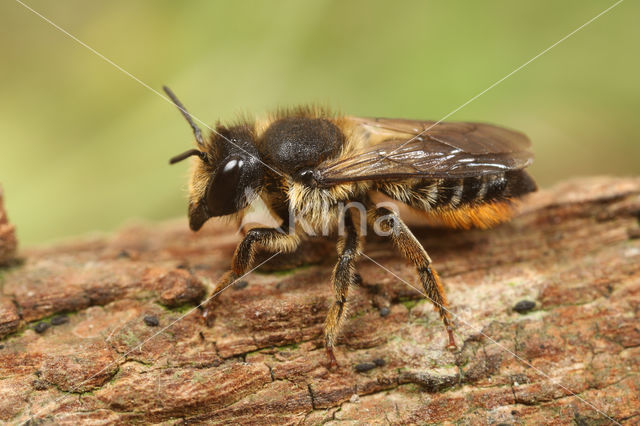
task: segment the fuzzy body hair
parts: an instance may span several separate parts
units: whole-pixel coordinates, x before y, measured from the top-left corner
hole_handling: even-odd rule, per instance
[[[291,212],[303,220],[315,232],[335,230],[339,222],[340,206],[354,200],[364,200],[371,191],[377,191],[423,214],[425,224],[466,229],[473,227],[486,228],[508,220],[513,214],[515,205],[513,197],[505,197],[495,200],[485,200],[485,196],[492,185],[501,175],[488,175],[484,177],[473,200],[463,200],[464,180],[411,178],[395,180],[348,182],[325,187],[312,187],[296,181],[292,175],[275,170],[266,170],[273,182],[278,183],[267,188],[260,188],[257,193],[274,215],[281,216],[283,211],[270,203],[273,196],[288,207]],[[274,122],[286,118],[295,117],[330,120],[344,135],[344,141],[337,155],[320,163],[318,167],[337,159],[346,158],[366,148],[372,138],[380,140],[390,136],[383,131],[372,136],[370,127],[363,126],[357,121],[349,120],[318,105],[278,109],[265,117],[253,120],[247,116],[236,121],[231,127],[249,128],[259,152],[265,149],[262,137]],[[219,137],[213,133],[206,141],[205,151],[211,160],[207,163],[194,158],[189,187],[189,199],[192,204],[197,203],[204,198],[208,184],[215,169],[216,161],[220,160]],[[241,209],[228,217],[233,221],[242,219],[247,209]],[[451,192],[445,203],[442,195],[443,191]],[[218,124],[218,133],[222,133],[228,128]],[[307,227],[299,232],[310,231]]]
[[[338,365],[333,351],[342,324],[347,316],[347,291],[363,280],[355,270],[367,225],[377,226],[389,236],[400,253],[416,267],[423,289],[442,319],[448,334],[450,348],[455,346],[452,324],[442,283],[426,251],[397,213],[373,201],[378,196],[383,196],[421,215],[427,224],[455,228],[486,228],[508,220],[512,216],[517,198],[535,189],[535,183],[523,169],[531,160],[526,136],[509,130],[478,123],[441,123],[439,138],[428,142],[419,129],[431,129],[435,122],[395,119],[373,119],[343,116],[318,106],[305,106],[277,110],[262,119],[244,118],[229,126],[219,125],[206,141],[197,138],[200,150],[192,150],[178,156],[178,160],[194,155],[189,186],[190,227],[197,231],[211,216],[240,221],[247,215],[251,201],[259,199],[270,213],[283,222],[278,226],[248,228],[234,253],[231,268],[216,285],[214,294],[248,272],[259,248],[274,252],[294,252],[306,236],[338,234],[337,252],[338,258],[331,280],[335,298],[325,322],[325,343],[331,366]],[[441,173],[419,160],[438,157],[459,162]],[[414,140],[418,147],[407,155],[390,158],[392,153]],[[194,128],[187,111],[182,111]]]

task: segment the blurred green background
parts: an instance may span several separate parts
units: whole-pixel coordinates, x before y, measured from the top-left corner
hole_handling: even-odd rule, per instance
[[[613,1],[463,2],[425,1],[266,1],[239,2],[203,1],[117,1],[105,2],[28,0],[29,5],[155,89],[170,85],[196,117],[212,124],[245,113],[258,114],[284,104],[320,102],[352,115],[439,119],[614,3]],[[96,230],[109,231],[132,219],[155,220],[186,215],[187,162],[169,168],[167,158],[192,146],[191,130],[175,108],[14,1],[6,0],[0,6],[3,36],[0,40],[0,178],[10,219],[16,224],[23,247]],[[543,187],[570,176],[604,174],[628,175],[640,173],[640,145],[637,136],[640,107],[639,3],[627,0],[449,118],[491,122],[524,131],[532,139],[537,158],[531,172]]]

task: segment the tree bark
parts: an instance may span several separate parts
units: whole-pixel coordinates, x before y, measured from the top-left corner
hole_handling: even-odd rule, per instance
[[[340,367],[329,371],[322,343],[323,322],[333,296],[329,282],[336,251],[328,241],[307,244],[294,255],[280,255],[215,298],[214,317],[206,325],[197,306],[208,297],[217,279],[226,271],[239,237],[231,227],[211,222],[200,233],[192,234],[183,219],[160,224],[131,226],[111,236],[89,238],[21,251],[21,262],[0,270],[0,420],[12,423],[39,420],[58,423],[147,422],[325,423],[349,420],[362,423],[600,423],[640,421],[640,322],[640,178],[594,178],[569,181],[530,196],[514,221],[490,230],[462,231],[415,229],[445,284],[456,329],[458,351],[446,351],[446,333],[431,305],[419,293],[366,257],[357,264],[364,283],[350,292],[349,312],[336,353]],[[417,272],[397,254],[389,241],[370,237],[364,252],[404,281],[418,287]]]
[[[15,234],[15,227],[10,224],[6,213],[4,209],[3,198],[3,191],[0,185],[0,267],[8,265],[14,261],[17,249],[17,240]]]

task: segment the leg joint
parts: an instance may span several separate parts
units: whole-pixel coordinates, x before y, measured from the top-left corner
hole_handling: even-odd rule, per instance
[[[379,222],[379,225],[385,230],[392,230],[397,233],[400,222],[397,218],[396,214],[390,210],[386,208],[381,207],[376,209],[375,216]]]
[[[424,260],[425,264],[423,265],[419,265],[417,266],[417,270],[419,273],[420,274],[425,274],[432,275],[432,271],[430,263],[428,259],[426,259]]]
[[[355,258],[357,254],[357,251],[355,247],[347,247],[349,248],[345,248],[339,256],[340,262],[349,262]]]
[[[384,207],[380,207],[376,208],[376,214],[377,216],[394,215],[394,213],[390,210]]]
[[[250,243],[248,244],[258,241],[263,241],[271,235],[275,230],[271,228],[255,228],[248,231],[243,242]]]

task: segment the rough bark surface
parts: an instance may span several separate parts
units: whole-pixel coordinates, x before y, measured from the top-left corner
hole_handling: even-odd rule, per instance
[[[15,227],[9,223],[7,215],[4,208],[3,199],[3,191],[0,185],[0,267],[11,263],[15,258],[17,247],[17,241],[15,233]]]
[[[134,225],[114,235],[22,251],[23,263],[0,270],[0,420],[13,423],[35,420],[65,424],[117,422],[212,422],[317,424],[347,421],[366,423],[562,423],[599,424],[640,422],[640,225],[640,179],[593,178],[567,182],[528,197],[519,216],[509,223],[487,231],[416,230],[446,284],[460,350],[446,351],[446,333],[431,306],[416,291],[368,259],[358,262],[363,284],[351,292],[350,311],[337,351],[340,368],[329,371],[322,344],[322,325],[333,294],[328,282],[336,252],[326,241],[304,247],[296,256],[280,256],[216,297],[215,316],[208,327],[195,307],[208,296],[214,283],[227,268],[239,237],[233,228],[211,222],[199,233],[191,234],[184,220],[150,226]],[[405,281],[417,285],[417,274],[385,240],[370,239],[364,251]]]

